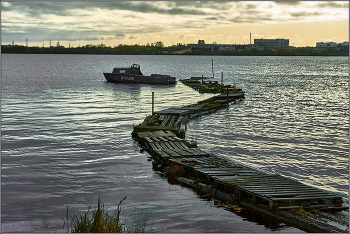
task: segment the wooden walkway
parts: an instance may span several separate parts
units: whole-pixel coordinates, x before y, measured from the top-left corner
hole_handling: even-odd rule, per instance
[[[211,155],[197,148],[190,148],[185,140],[178,137],[171,131],[138,132],[138,138],[140,143],[149,149],[153,157],[162,164],[168,166],[172,164],[176,164],[184,167],[187,177],[197,179],[204,183],[209,184],[220,190],[229,193],[233,199],[250,199],[254,203],[264,204],[274,209],[293,209],[301,207],[308,208],[328,207],[334,205],[340,205],[342,201],[341,197],[336,196],[325,191],[306,185],[294,180],[278,175],[269,174],[235,163],[230,160]]]
[[[156,112],[153,116],[148,116],[141,124],[134,127],[133,135],[143,147],[146,147],[155,159],[157,163],[169,166],[177,165],[183,167],[185,172],[185,177],[201,182],[214,187],[227,193],[236,201],[243,199],[252,203],[264,205],[273,209],[293,209],[301,207],[308,208],[315,208],[336,206],[340,206],[342,202],[342,198],[329,192],[318,189],[279,175],[265,173],[236,163],[231,160],[209,154],[196,147],[192,147],[188,142],[184,140],[184,135],[181,134],[185,132],[188,120],[197,116],[223,107],[222,103],[222,94],[186,107],[172,108]],[[231,102],[241,97],[236,96],[230,99]]]
[[[202,101],[187,106],[179,107],[173,107],[162,110],[156,112],[151,116],[146,117],[142,123],[135,126],[132,134],[134,137],[136,133],[143,131],[157,131],[161,130],[166,131],[170,131],[176,134],[176,135],[184,137],[185,132],[187,123],[189,119],[192,119],[202,115],[209,114],[223,108],[228,107],[229,103],[236,102],[236,100],[241,100],[244,98],[244,94],[240,93],[233,94],[224,94],[218,95]]]

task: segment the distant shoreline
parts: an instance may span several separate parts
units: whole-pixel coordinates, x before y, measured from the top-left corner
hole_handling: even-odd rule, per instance
[[[336,49],[332,48],[328,48],[321,51],[315,50],[315,47],[297,47],[296,49],[290,50],[285,48],[281,48],[275,51],[266,48],[261,51],[255,48],[249,50],[245,49],[235,50],[227,50],[215,53],[205,50],[198,50],[198,49],[191,51],[188,45],[179,44],[178,46],[169,47],[148,45],[147,46],[131,45],[121,45],[113,47],[108,47],[104,45],[88,45],[80,47],[69,47],[67,48],[63,46],[49,47],[29,47],[21,45],[13,45],[1,46],[1,52],[4,53],[29,54],[90,54],[97,55],[95,54],[104,55],[193,55],[216,56],[349,56],[349,50],[345,48],[340,48]]]
[[[112,54],[92,53],[39,53],[11,52],[0,52],[3,54],[42,54],[63,55],[112,55],[145,55],[150,56],[148,55],[155,56],[223,56],[234,57],[238,56],[249,57],[249,56],[254,57],[265,57],[267,56],[272,57],[270,56],[276,57],[280,56],[287,57],[346,57],[350,56],[348,54],[342,55],[273,55],[275,54],[269,55],[233,55],[213,54]]]

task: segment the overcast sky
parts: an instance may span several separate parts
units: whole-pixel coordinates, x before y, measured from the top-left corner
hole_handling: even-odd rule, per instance
[[[316,42],[339,42],[349,41],[349,3],[345,1],[300,1],[282,2],[262,1],[255,2],[249,1],[104,1],[77,1],[71,2],[53,1],[35,1],[9,2],[5,0],[1,2],[1,36],[2,44],[12,43],[25,45],[27,37],[29,46],[49,46],[49,40],[55,46],[59,40],[61,45],[82,46],[88,44],[104,44],[112,47],[121,44],[134,44],[145,45],[153,42],[162,41],[166,47],[178,43],[196,43],[201,39],[207,44],[215,42],[219,44],[250,44],[250,35],[252,44],[255,39],[284,38],[289,40],[291,46],[315,46]]]

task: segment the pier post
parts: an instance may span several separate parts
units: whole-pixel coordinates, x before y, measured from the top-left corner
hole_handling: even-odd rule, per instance
[[[227,109],[229,106],[229,98],[228,85],[227,88]]]
[[[223,84],[223,71],[221,74],[221,87]]]
[[[152,92],[152,117],[154,114],[154,92]]]

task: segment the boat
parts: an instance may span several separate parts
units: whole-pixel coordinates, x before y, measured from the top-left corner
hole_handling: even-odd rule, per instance
[[[141,71],[140,69],[140,65],[134,63],[131,67],[127,68],[119,68],[115,67],[112,72],[113,73],[103,73],[105,77],[108,82],[113,82],[134,83],[159,84],[172,84],[176,83],[176,78],[169,75],[153,74],[149,76],[144,76]]]

